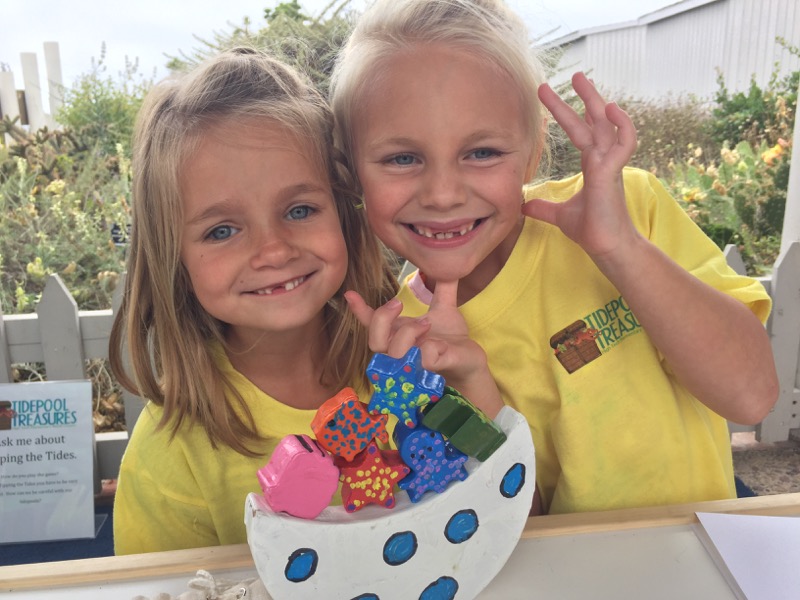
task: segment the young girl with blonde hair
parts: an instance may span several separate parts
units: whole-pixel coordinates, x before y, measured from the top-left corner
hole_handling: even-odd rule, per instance
[[[344,171],[332,160],[331,119],[326,103],[307,81],[283,64],[258,51],[241,48],[220,53],[183,77],[166,79],[149,93],[137,121],[134,143],[133,221],[124,298],[111,333],[111,365],[124,387],[149,401],[135,425],[121,466],[115,503],[114,528],[116,553],[124,554],[246,542],[242,508],[247,493],[259,490],[255,472],[266,463],[277,442],[287,434],[311,433],[310,423],[319,405],[346,385],[355,388],[364,401],[368,400],[365,370],[370,354],[365,331],[348,311],[342,294],[354,289],[375,305],[388,301],[398,288],[381,246],[369,233]]]
[[[418,267],[400,291],[404,316],[424,315],[434,290],[458,280],[457,304],[467,323],[469,336],[484,349],[504,401],[527,416],[536,449],[538,487],[545,512],[571,512],[720,499],[736,495],[727,422],[758,423],[777,399],[778,386],[769,340],[763,326],[770,309],[770,299],[758,281],[735,274],[717,247],[692,222],[653,175],[625,167],[636,148],[636,129],[617,104],[607,103],[583,74],[573,76],[573,87],[586,107],[582,118],[546,85],[525,24],[500,0],[376,0],[360,18],[336,64],[330,89],[338,143],[356,171],[371,228],[386,245]],[[565,180],[530,186],[546,150],[546,111],[550,112],[582,154],[582,174]],[[380,307],[348,297],[363,321],[390,320],[400,313],[397,303]],[[448,325],[431,318],[430,337],[446,332]]]

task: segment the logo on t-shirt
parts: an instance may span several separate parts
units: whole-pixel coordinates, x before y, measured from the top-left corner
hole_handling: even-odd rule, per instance
[[[609,351],[628,337],[641,332],[642,328],[640,324],[621,296],[620,296],[591,312],[553,335],[550,339],[550,345],[553,349],[556,357],[568,373],[572,373]]]
[[[572,373],[600,356],[601,352],[595,340],[599,331],[588,327],[584,320],[578,320],[555,334],[550,339],[550,345],[554,350],[556,357],[568,373]]]

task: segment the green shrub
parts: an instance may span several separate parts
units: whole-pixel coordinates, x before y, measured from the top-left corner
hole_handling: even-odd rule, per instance
[[[57,121],[67,129],[83,150],[91,149],[107,156],[115,156],[120,143],[129,157],[134,121],[147,90],[152,86],[152,81],[142,77],[138,72],[138,63],[126,61],[125,68],[116,79],[108,75],[104,62],[105,50],[104,45],[101,49],[101,58],[93,64],[89,72],[81,76],[72,88],[65,90],[63,105],[55,116]]]
[[[14,146],[18,154],[13,156],[5,148],[0,155],[4,159],[0,165],[0,303],[5,313],[24,313],[33,311],[49,274],[58,273],[82,310],[110,308],[112,293],[123,267],[123,249],[113,244],[111,230],[115,224],[125,232],[129,221],[130,168],[120,146],[112,159],[103,158],[97,153],[83,153],[69,171],[70,178],[61,178],[56,169],[52,178],[44,174],[41,164],[30,163],[24,154],[35,155],[34,149],[47,148],[47,143],[38,144],[33,139],[29,144]]]
[[[786,185],[791,152],[788,143],[783,140],[770,148],[764,140],[756,150],[748,141],[741,141],[733,150],[724,144],[719,156],[707,163],[703,162],[702,152],[697,152],[682,163],[673,164],[668,177],[662,181],[684,207],[689,215],[721,248],[730,242],[738,245],[749,272],[756,275],[765,273],[773,265],[780,247],[780,239],[787,192]]]
[[[747,92],[730,93],[725,84],[723,73],[717,74],[718,90],[714,99],[713,119],[709,122],[709,132],[719,144],[726,143],[733,145],[743,140],[754,146],[759,146],[764,142],[773,147],[781,139],[791,139],[792,129],[797,103],[797,92],[800,81],[800,71],[795,71],[782,77],[779,76],[778,64],[776,64],[767,87],[762,90],[753,79]],[[791,45],[784,39],[778,38],[777,42],[787,53],[800,57],[800,48]]]
[[[50,274],[58,273],[82,310],[103,309],[111,307],[111,295],[122,270],[124,249],[114,244],[111,231],[116,228],[118,239],[126,237],[131,199],[130,140],[135,117],[144,96],[151,83],[138,76],[136,63],[128,63],[117,80],[106,75],[102,56],[88,74],[81,77],[72,89],[65,91],[65,103],[56,116],[64,129],[28,132],[8,118],[0,122],[0,134],[9,133],[15,142],[7,147],[0,146],[0,302],[5,313],[32,312]]]

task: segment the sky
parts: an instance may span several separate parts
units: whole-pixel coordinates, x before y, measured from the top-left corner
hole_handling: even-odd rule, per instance
[[[20,53],[36,53],[40,77],[46,90],[43,43],[53,41],[59,44],[63,84],[70,88],[82,75],[91,71],[93,62],[100,59],[104,43],[106,72],[115,79],[124,68],[126,61],[138,61],[138,72],[144,77],[158,80],[166,75],[167,55],[178,55],[200,46],[197,37],[212,40],[214,32],[228,31],[248,17],[256,30],[264,25],[263,9],[279,4],[277,0],[124,0],[0,0],[0,70],[12,70],[17,90],[23,87]],[[628,21],[672,4],[674,0],[507,0],[527,23],[533,37],[565,35],[579,29]],[[329,4],[330,0],[299,0],[307,14],[317,15]],[[362,8],[368,0],[353,0],[351,6],[356,9]]]

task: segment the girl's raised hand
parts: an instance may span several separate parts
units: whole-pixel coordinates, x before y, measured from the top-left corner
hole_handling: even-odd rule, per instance
[[[635,127],[627,114],[614,103],[607,103],[583,73],[576,73],[572,79],[573,88],[586,106],[583,118],[578,114],[545,83],[539,89],[539,98],[548,109],[581,154],[581,167],[584,179],[583,189],[565,203],[554,203],[539,199],[530,200],[522,207],[525,215],[556,225],[571,239],[577,243],[596,261],[618,250],[624,251],[625,244],[637,235],[627,211],[622,178],[622,171],[635,151],[637,143]]]

